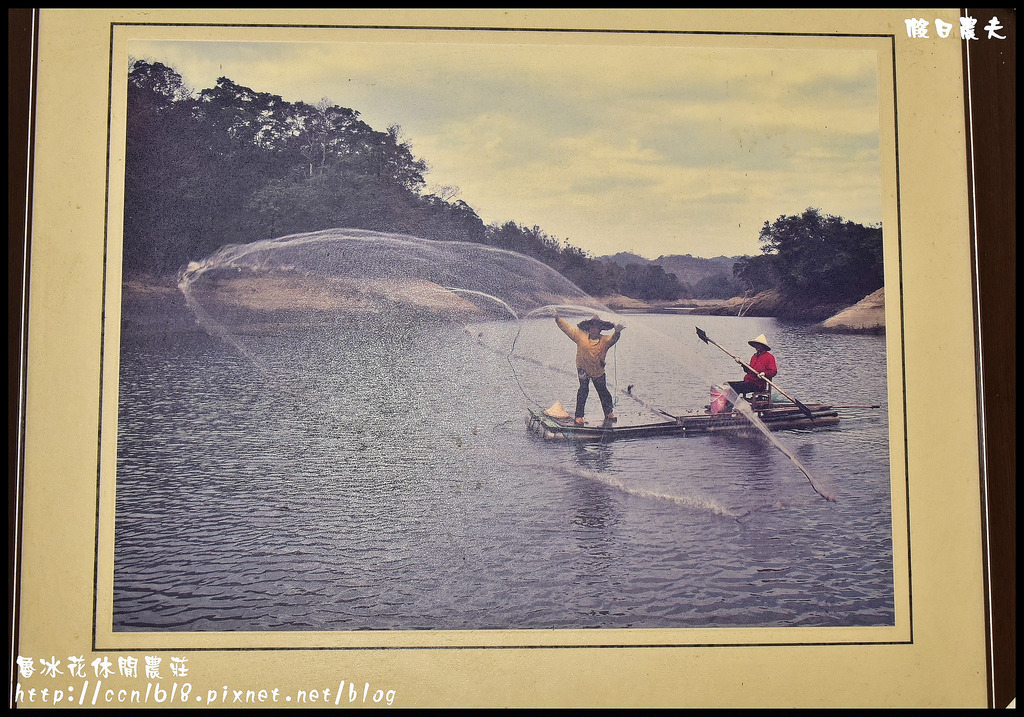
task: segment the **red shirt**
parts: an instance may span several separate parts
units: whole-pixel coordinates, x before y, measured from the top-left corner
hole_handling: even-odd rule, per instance
[[[760,354],[755,353],[748,362],[750,367],[755,371],[746,373],[744,379],[746,382],[757,385],[761,391],[767,388],[767,383],[756,375],[761,372],[769,379],[774,378],[777,374],[777,366],[775,358],[771,353],[766,351]]]

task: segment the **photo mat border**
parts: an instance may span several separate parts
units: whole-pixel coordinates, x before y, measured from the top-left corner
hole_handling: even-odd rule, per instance
[[[877,51],[883,68],[892,73],[891,97],[879,98],[880,105],[891,103],[892,110],[881,113],[892,120],[892,127],[880,127],[881,183],[892,182],[894,186],[883,189],[883,195],[894,193],[895,232],[886,236],[886,285],[895,285],[895,309],[887,309],[887,334],[891,335],[888,352],[890,395],[899,397],[903,407],[890,407],[890,421],[901,427],[889,441],[903,443],[903,454],[890,445],[890,457],[900,461],[890,468],[890,483],[899,479],[903,490],[890,490],[893,537],[895,624],[890,626],[818,628],[653,628],[647,629],[553,630],[531,629],[436,631],[298,631],[225,633],[178,631],[157,633],[106,629],[112,619],[112,563],[99,558],[94,594],[93,649],[169,650],[274,649],[362,650],[393,649],[617,648],[738,646],[911,644],[913,640],[913,613],[909,503],[906,499],[910,476],[907,449],[904,332],[902,230],[899,201],[896,63],[895,37],[890,34],[759,33],[695,32],[678,30],[634,31],[512,27],[495,28],[335,25],[272,24],[249,26],[209,23],[114,23],[110,25],[110,103],[120,94],[128,72],[117,70],[122,49],[133,36],[119,36],[120,31],[158,28],[162,40],[193,40],[192,33],[228,28],[260,32],[287,31],[287,40],[273,35],[259,40],[295,41],[293,34],[307,30],[389,32],[414,30],[417,38],[425,34],[553,35],[658,36],[679,40],[694,37],[727,43],[741,37],[746,41],[788,42],[813,38],[826,42],[879,42]],[[117,484],[109,461],[114,448],[101,449],[97,473],[96,556],[113,556],[113,528],[101,528],[113,523],[113,485]],[[108,269],[104,294],[107,298],[103,356],[115,357],[119,349],[119,291],[119,240],[116,227],[104,240]],[[120,211],[118,196],[111,200],[111,189],[122,177],[111,177],[108,164],[107,215]],[[101,399],[114,405],[104,413],[116,427],[116,393],[100,386]],[[123,143],[123,134],[114,128],[113,111],[108,126],[108,147]],[[907,586],[905,598],[897,592],[900,584]],[[425,40],[442,44],[445,39],[435,36]],[[895,554],[898,547],[906,553],[902,560]],[[771,49],[791,49],[786,45],[771,45]],[[880,76],[880,87],[886,87],[886,77]],[[117,380],[111,369],[107,380]],[[105,480],[112,486],[105,495]],[[712,46],[728,50],[729,44]],[[116,358],[106,361],[116,368]],[[898,538],[905,532],[905,544]]]

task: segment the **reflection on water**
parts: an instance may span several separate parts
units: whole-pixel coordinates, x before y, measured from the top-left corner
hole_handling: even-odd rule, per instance
[[[411,328],[401,336],[376,334],[368,324],[240,337],[247,352],[201,333],[124,336],[118,433],[114,618],[116,630],[340,630],[890,625],[894,619],[884,338],[815,334],[768,319],[700,317],[700,325],[720,344],[740,350],[753,335],[768,333],[780,363],[779,384],[804,401],[884,405],[820,431],[789,431],[778,435],[801,462],[836,488],[837,503],[824,502],[790,460],[760,435],[646,439],[583,446],[539,441],[524,429],[526,405],[574,404],[573,350],[549,318],[525,321],[511,360],[482,328],[474,334],[445,323]],[[660,420],[648,406],[679,413],[703,408],[711,384],[738,377],[732,360],[695,339],[693,316],[629,316],[626,333],[609,358],[609,376],[621,422]],[[507,322],[492,335],[509,336]]]

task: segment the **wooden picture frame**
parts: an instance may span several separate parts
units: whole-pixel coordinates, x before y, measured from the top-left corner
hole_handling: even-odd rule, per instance
[[[910,10],[722,11],[391,11],[9,10],[9,597],[13,655],[61,662],[62,677],[72,655],[83,658],[84,679],[27,676],[12,664],[11,703],[28,707],[27,688],[79,706],[110,694],[146,692],[145,708],[168,704],[171,682],[95,677],[92,660],[149,654],[188,659],[189,703],[214,706],[239,692],[272,707],[271,687],[289,695],[330,689],[336,697],[390,695],[394,706],[919,707],[1004,707],[1015,698],[1015,519],[1013,371],[1014,310],[1015,9],[943,9],[942,17],[1000,18],[1003,40],[910,37]],[[102,199],[110,160],[107,137],[113,62],[122,28],[231,28],[300,21],[312,25],[572,28],[603,31],[780,34],[870,37],[890,46],[899,141],[898,182],[905,279],[903,347],[908,382],[906,454],[915,485],[908,492],[908,545],[912,546],[910,639],[865,640],[855,632],[833,643],[779,644],[771,640],[654,648],[547,647],[511,640],[500,649],[480,649],[451,636],[429,637],[412,647],[369,638],[360,644],[324,644],[315,635],[299,641],[260,634],[231,635],[208,646],[159,635],[122,644],[96,625],[106,555],[96,466],[104,429],[99,397],[105,282],[107,210]],[[950,381],[971,394],[948,397],[958,416],[944,424],[925,419],[948,409],[940,393],[922,389]],[[942,336],[954,363],[930,360],[930,337]]]

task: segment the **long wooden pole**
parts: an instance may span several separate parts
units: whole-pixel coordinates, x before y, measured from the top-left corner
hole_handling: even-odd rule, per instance
[[[758,374],[752,367],[708,337],[706,333],[699,328],[696,328],[697,335],[701,340],[707,344],[713,344],[745,368],[751,373]],[[792,402],[813,421],[815,417],[812,411],[798,400],[786,392],[776,384],[766,377],[762,376],[763,380],[778,391]]]

